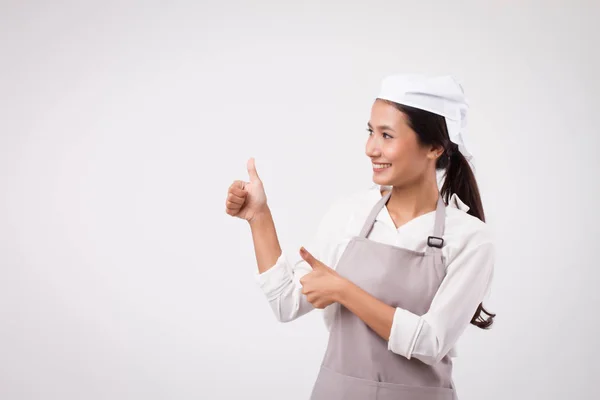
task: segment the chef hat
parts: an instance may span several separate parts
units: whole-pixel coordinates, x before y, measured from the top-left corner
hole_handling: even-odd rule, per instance
[[[430,77],[419,74],[395,74],[383,79],[377,98],[382,99],[428,111],[443,116],[446,122],[450,140],[458,146],[460,151],[467,160],[471,160],[473,156],[467,149],[465,142],[468,104],[461,84],[453,77],[448,75]]]

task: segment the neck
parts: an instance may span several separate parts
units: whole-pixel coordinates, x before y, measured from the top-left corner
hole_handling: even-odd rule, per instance
[[[407,221],[426,213],[436,210],[439,195],[439,191],[435,177],[433,173],[433,179],[422,179],[411,185],[401,186],[393,186],[391,195],[387,205],[389,213],[402,221]]]

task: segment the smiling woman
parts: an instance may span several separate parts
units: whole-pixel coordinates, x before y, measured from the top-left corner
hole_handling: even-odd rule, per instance
[[[365,153],[372,160],[374,188],[357,192],[332,204],[319,225],[313,248],[300,250],[301,260],[292,265],[281,250],[263,186],[252,159],[248,161],[249,182],[239,180],[230,185],[225,211],[250,223],[258,267],[256,278],[278,320],[282,322],[292,321],[316,308],[324,309],[324,320],[329,333],[329,342],[311,395],[312,400],[404,399],[437,400],[457,399],[452,374],[455,344],[469,324],[485,329],[492,325],[494,314],[486,313],[481,301],[491,288],[495,252],[491,234],[485,222],[478,186],[469,164],[470,156],[464,142],[467,105],[461,85],[451,76],[393,75],[385,79],[371,109]],[[437,170],[445,170],[445,181],[440,191],[436,177]]]

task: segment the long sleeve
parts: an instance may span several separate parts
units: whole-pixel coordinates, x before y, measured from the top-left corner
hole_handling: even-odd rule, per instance
[[[283,251],[273,267],[262,273],[255,272],[256,281],[264,293],[278,321],[283,322],[289,322],[294,320],[314,309],[313,305],[307,301],[306,296],[302,292],[301,278],[312,271],[312,267],[297,254],[291,254]],[[332,259],[333,245],[336,241],[340,231],[340,211],[337,206],[338,202],[334,202],[321,219],[316,233],[305,247],[318,259],[326,263]]]
[[[455,344],[469,324],[478,306],[489,292],[492,279],[495,254],[494,245],[490,242],[485,242],[474,247],[466,247],[458,254],[447,267],[447,273],[433,299],[429,310],[422,317],[402,308],[397,308],[394,315],[390,337],[388,343],[388,349],[409,359],[413,357],[431,365],[440,361]]]
[[[273,267],[261,274],[256,272],[256,280],[266,297],[278,321],[283,322],[289,322],[311,311],[314,307],[306,300],[306,296],[301,293],[302,287],[299,281],[301,277],[309,273],[311,269],[310,265],[303,260],[291,265],[287,258],[287,254],[283,251]]]

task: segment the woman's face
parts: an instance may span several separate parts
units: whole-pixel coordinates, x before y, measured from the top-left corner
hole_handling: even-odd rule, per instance
[[[379,185],[400,186],[413,183],[421,179],[431,166],[431,146],[421,146],[418,141],[417,135],[408,125],[406,115],[393,106],[381,100],[376,100],[372,106],[370,120],[368,124],[369,136],[366,145],[366,155],[371,159],[373,166],[373,181]],[[383,167],[374,164],[384,164]]]

